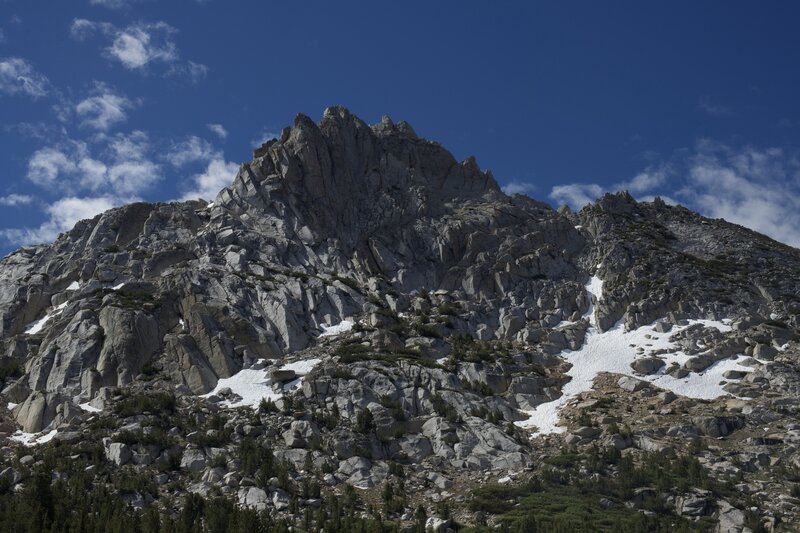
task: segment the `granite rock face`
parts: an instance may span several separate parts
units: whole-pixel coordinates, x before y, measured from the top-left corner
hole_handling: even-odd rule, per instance
[[[219,410],[239,397],[224,388],[205,400],[198,398],[243,369],[268,375],[284,419],[269,420],[281,430],[245,419],[202,435],[186,435],[187,448],[167,451],[108,439],[104,455],[116,466],[175,460],[183,471],[197,473],[193,490],[203,494],[215,483],[224,483],[241,505],[258,509],[288,508],[286,492],[270,484],[238,486],[241,474],[223,461],[224,453],[202,443],[221,441],[220,434],[268,440],[282,459],[300,469],[311,463],[328,472],[323,483],[376,487],[388,479],[391,464],[425,465],[425,483],[449,490],[450,478],[429,470],[514,473],[535,466],[535,445],[513,425],[541,404],[559,399],[572,374],[564,354],[581,349],[592,331],[631,330],[653,323],[652,335],[671,339],[688,357],[668,363],[669,350],[641,353],[618,375],[608,376],[608,395],[636,400],[630,409],[653,401],[655,413],[668,413],[679,399],[648,381],[666,375],[687,380],[740,353],[751,357],[750,367],[727,371],[725,390],[738,398],[761,398],[765,403],[733,416],[698,410],[683,423],[632,434],[611,432],[583,416],[565,438],[575,447],[601,441],[619,450],[667,451],[667,438],[729,438],[755,418],[762,427],[798,410],[797,346],[800,309],[800,251],[743,228],[659,201],[639,203],[626,193],[609,194],[575,214],[520,195],[507,196],[472,157],[460,162],[437,143],[420,138],[405,122],[368,125],[342,107],[332,107],[318,124],[302,114],[277,138],[259,147],[213,202],[133,203],[81,222],[51,244],[21,249],[0,261],[0,356],[10,369],[1,387],[18,426],[27,433],[56,428],[69,435],[94,412],[119,405],[129,390],[160,386],[205,409]],[[680,515],[696,516],[727,512],[708,497],[688,493],[672,497]],[[120,435],[130,441],[142,422],[134,416],[120,421]],[[730,319],[726,333],[687,322]],[[585,288],[594,275],[604,282],[599,302]],[[282,366],[286,361],[319,360],[313,370]],[[301,416],[297,406],[329,418]]]
[[[547,329],[584,311],[588,301],[581,287],[598,263],[607,294],[596,311],[602,330],[622,319],[628,328],[643,325],[671,313],[704,317],[781,315],[796,325],[798,252],[731,224],[706,220],[684,209],[657,202],[641,205],[625,194],[607,196],[575,216],[522,196],[505,196],[490,173],[480,170],[472,157],[460,163],[438,144],[419,138],[408,124],[385,119],[371,127],[342,108],[328,108],[319,124],[300,114],[281,137],[260,147],[213,203],[131,204],[82,222],[51,245],[21,250],[4,259],[0,268],[0,325],[5,355],[25,362],[26,374],[14,391],[29,391],[17,418],[27,430],[41,429],[52,421],[55,405],[64,401],[89,402],[101,387],[126,385],[143,369],[155,365],[199,395],[258,358],[275,358],[307,347],[323,327],[363,313],[369,294],[394,295],[406,301],[418,290],[446,292],[441,299],[468,302],[468,317],[454,324],[457,333],[538,344],[546,335],[554,352],[583,343]],[[29,324],[50,316],[39,332],[25,334]]]

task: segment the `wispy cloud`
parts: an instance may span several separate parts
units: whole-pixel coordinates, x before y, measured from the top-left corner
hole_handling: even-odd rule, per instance
[[[699,142],[695,153],[690,160],[686,184],[676,193],[683,201],[709,217],[720,218],[751,228],[793,246],[800,247],[800,159],[796,153],[790,153],[781,148],[757,148],[749,146],[736,149],[724,144],[705,140]]]
[[[266,142],[272,139],[276,139],[280,138],[280,133],[275,131],[268,128],[264,128],[255,135],[251,141],[252,147],[259,147]]]
[[[96,82],[91,95],[77,103],[74,108],[81,126],[101,131],[108,131],[111,127],[123,123],[127,120],[127,111],[135,107],[136,103],[106,84]]]
[[[17,57],[10,57],[0,61],[0,91],[9,95],[24,94],[35,99],[47,95],[50,83],[47,77],[36,71],[32,65],[24,59]]]
[[[207,128],[221,139],[224,140],[228,137],[228,132],[224,126],[220,124],[211,123],[206,125]]]
[[[578,183],[566,184],[553,187],[549,195],[552,200],[560,204],[565,204],[573,209],[577,210],[594,201],[606,192],[621,191],[626,190],[638,197],[650,194],[666,183],[669,177],[670,167],[666,162],[661,164],[649,167],[639,173],[632,178],[609,186],[605,186],[595,183]]]
[[[226,161],[223,152],[215,149],[211,143],[196,136],[192,136],[174,144],[164,157],[169,164],[177,168],[182,168],[192,164],[204,164],[206,169],[190,178],[190,190],[186,191],[179,199],[183,200],[201,199],[210,200],[214,199],[221,189],[230,185],[238,170],[238,164]]]
[[[181,141],[173,143],[171,147],[164,157],[166,161],[174,167],[179,168],[191,163],[200,162],[205,163],[218,156],[218,152],[211,143],[197,136],[191,136]]]
[[[231,184],[238,170],[239,166],[231,162],[226,162],[223,158],[219,157],[211,160],[204,171],[192,177],[193,188],[182,195],[181,200],[187,200],[198,199],[213,200],[221,190]]]
[[[9,195],[0,197],[0,206],[4,206],[13,207],[32,204],[33,200],[33,197],[29,195],[9,194]]]
[[[89,4],[105,7],[111,9],[119,9],[131,7],[130,6],[135,3],[138,3],[142,0],[89,0]]]
[[[698,102],[697,107],[702,111],[712,116],[719,117],[730,115],[732,111],[729,107],[714,103],[707,97],[702,97]]]
[[[664,185],[668,179],[670,169],[668,165],[663,164],[658,166],[649,167],[636,175],[632,179],[618,183],[612,186],[612,190],[626,190],[635,195],[647,193],[652,191]]]
[[[597,184],[586,184],[574,183],[570,184],[560,185],[553,187],[549,196],[551,199],[560,204],[565,204],[576,210],[577,210],[590,203],[607,191],[605,188]]]
[[[179,51],[174,39],[178,32],[175,28],[163,21],[151,22],[138,22],[122,28],[107,22],[93,21],[86,19],[74,19],[71,26],[71,36],[77,40],[86,40],[98,33],[110,40],[110,44],[104,48],[104,55],[113,61],[132,71],[147,72],[152,65],[161,64],[168,66],[164,75],[182,75],[194,82],[204,78],[208,70],[206,66],[193,61],[181,62]]]
[[[666,161],[647,168],[629,180],[608,186],[592,183],[575,183],[553,187],[549,197],[557,203],[565,203],[576,209],[580,209],[606,192],[627,190],[641,201],[650,201],[657,195],[670,204],[680,203],[711,218],[721,218],[747,227],[793,246],[800,246],[800,152],[775,147],[759,148],[751,146],[736,147],[709,140],[701,140],[690,150],[681,150]]]
[[[54,145],[37,150],[28,161],[27,179],[42,188],[70,193],[83,191],[87,192],[129,196],[141,194],[154,186],[162,177],[160,166],[151,159],[148,136],[144,132],[136,131],[129,134],[118,134],[107,138],[99,154],[85,142],[67,139]]]
[[[125,203],[128,199],[116,197],[66,197],[49,204],[45,209],[47,219],[40,226],[33,228],[16,228],[0,230],[0,236],[12,244],[19,245],[41,244],[53,241],[61,233],[69,230],[80,220],[91,218],[111,208]]]
[[[144,132],[135,131],[127,134],[99,135],[92,144],[64,136],[50,145],[36,150],[28,160],[26,177],[30,182],[39,187],[48,195],[61,197],[43,205],[45,220],[37,227],[11,228],[0,230],[0,237],[15,245],[51,242],[59,233],[69,230],[77,221],[94,216],[106,210],[138,199],[162,178],[161,166],[153,160],[149,138]],[[23,205],[32,203],[34,198],[24,195],[9,195],[0,199],[0,205]]]
[[[12,132],[23,138],[33,139],[41,141],[46,141],[56,137],[61,131],[59,127],[52,124],[48,124],[43,122],[19,122],[21,123],[3,125],[4,132]]]
[[[519,181],[513,181],[501,187],[502,190],[505,194],[510,195],[518,194],[529,195],[536,190],[536,186],[532,183]]]

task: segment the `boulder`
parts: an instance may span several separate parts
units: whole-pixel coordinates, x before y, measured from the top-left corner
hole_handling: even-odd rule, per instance
[[[181,458],[180,467],[191,472],[198,472],[204,470],[207,464],[206,456],[202,449],[190,448],[185,450]]]
[[[132,458],[132,452],[129,446],[124,443],[114,442],[110,442],[110,439],[104,439],[104,452],[107,459],[108,460],[118,466],[122,466],[128,463]]]
[[[617,385],[622,389],[629,392],[635,392],[640,391],[650,386],[648,382],[637,379],[630,376],[623,376],[618,380]]]
[[[665,333],[670,332],[673,326],[668,321],[660,320],[655,323],[653,330],[659,333]]]
[[[272,382],[277,383],[283,383],[291,381],[297,378],[297,373],[293,370],[287,369],[285,370],[277,369],[272,371],[270,375]]]
[[[255,487],[244,487],[238,490],[238,500],[240,505],[260,511],[266,510],[270,502],[270,500],[267,494],[263,489]]]
[[[677,498],[675,507],[677,513],[681,516],[697,517],[710,515],[713,511],[713,507],[708,492],[699,492],[687,493]]]
[[[665,364],[663,360],[655,357],[645,357],[637,359],[630,365],[633,369],[636,372],[643,375],[649,375],[658,372]]]

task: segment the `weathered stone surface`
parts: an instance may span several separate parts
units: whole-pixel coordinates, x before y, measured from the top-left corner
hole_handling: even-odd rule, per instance
[[[117,466],[121,466],[129,462],[133,456],[130,448],[127,444],[116,442],[110,442],[109,438],[108,440],[104,441],[104,450],[106,458]]]
[[[238,501],[240,505],[261,511],[266,510],[271,502],[267,494],[263,489],[255,487],[245,487],[238,490]]]
[[[629,392],[636,392],[644,389],[649,387],[649,383],[629,376],[624,376],[619,379],[617,383],[620,388]]]
[[[402,464],[408,487],[428,491],[423,500],[463,503],[444,492],[499,478],[516,482],[525,468],[540,469],[543,457],[568,444],[612,446],[638,461],[647,454],[698,445],[697,459],[710,474],[732,478],[756,472],[771,485],[741,484],[776,516],[792,516],[796,502],[775,496],[793,482],[770,474],[777,464],[788,473],[800,467],[786,451],[800,444],[800,430],[790,425],[800,412],[800,383],[796,371],[800,283],[798,252],[742,228],[657,201],[640,203],[627,193],[606,195],[577,213],[501,191],[495,179],[471,158],[460,162],[438,144],[419,138],[407,124],[384,120],[370,127],[341,107],[334,107],[317,123],[302,115],[275,140],[261,146],[214,201],[126,205],[81,222],[50,245],[25,248],[0,260],[0,355],[24,376],[5,379],[0,390],[11,411],[0,423],[0,436],[7,438],[20,426],[27,432],[56,429],[53,446],[78,446],[88,435],[87,420],[108,417],[91,428],[112,436],[103,446],[109,463],[86,474],[118,468],[149,472],[174,467],[156,475],[160,493],[181,483],[181,491],[234,498],[242,505],[285,515],[291,504],[278,479],[265,479],[240,465],[239,445],[269,449],[278,464],[287,463],[294,486],[311,479],[333,488],[344,482],[368,491],[395,479]],[[560,408],[564,433],[539,437],[515,425],[541,404],[559,398],[571,376],[569,350],[580,350],[588,337],[615,328],[649,328],[631,370],[655,382],[600,373],[582,398],[568,398]],[[738,397],[693,398],[691,387],[676,388],[682,397],[661,388],[704,372],[743,353],[759,359],[737,359],[751,371],[727,371],[724,389]],[[253,389],[264,385],[286,396],[259,412],[228,408],[248,394],[222,388],[206,401],[195,399],[243,368]],[[692,493],[668,496],[676,511],[694,517],[717,512],[710,496]],[[147,413],[129,413],[154,393],[175,393],[175,406],[145,405]],[[594,274],[603,281],[603,296],[594,299],[584,287]],[[313,370],[279,370],[287,364],[313,359]],[[730,320],[731,330],[704,326],[698,320]],[[642,504],[652,489],[638,486],[632,504]],[[147,504],[148,494],[126,495],[136,507]],[[160,427],[173,410],[180,411],[180,422]],[[333,334],[346,319],[355,325]],[[25,467],[41,459],[33,452]],[[298,505],[317,506],[303,496]],[[41,329],[25,330],[43,318]]]
[[[631,365],[634,371],[640,374],[647,375],[655,373],[665,365],[664,360],[654,357],[643,357],[635,360]]]
[[[203,470],[207,464],[207,459],[203,450],[192,448],[184,450],[180,464],[181,468],[185,469],[191,472],[198,472]]]

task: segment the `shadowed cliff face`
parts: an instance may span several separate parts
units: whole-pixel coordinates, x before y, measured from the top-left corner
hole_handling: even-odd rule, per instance
[[[622,318],[630,328],[675,312],[698,317],[781,316],[796,327],[798,252],[746,230],[659,203],[639,204],[627,195],[610,195],[578,214],[562,213],[526,197],[504,195],[489,172],[480,170],[472,157],[460,163],[438,144],[417,137],[409,125],[386,119],[371,127],[339,106],[327,109],[319,125],[301,114],[278,140],[262,145],[211,205],[201,202],[127,205],[81,223],[50,245],[20,250],[0,261],[0,328],[3,356],[24,364],[24,376],[4,383],[6,399],[20,404],[15,415],[26,430],[38,430],[54,421],[59,407],[90,401],[103,388],[130,384],[142,371],[155,369],[197,394],[211,390],[220,378],[228,377],[260,358],[272,359],[313,345],[323,326],[354,318],[377,321],[378,300],[392,313],[408,310],[419,290],[436,291],[459,308],[440,335],[506,340],[519,347],[551,353],[582,343],[584,325],[565,336],[553,334],[553,327],[565,321],[578,322],[591,300],[582,286],[596,272],[607,282],[608,296],[598,307],[599,328],[606,329]],[[29,330],[30,324],[44,319],[40,328]]]

